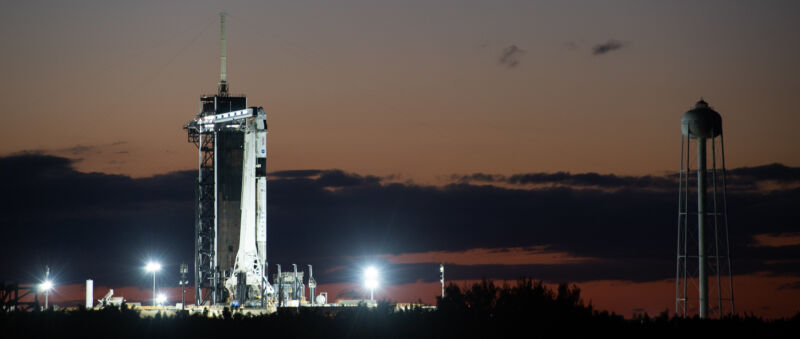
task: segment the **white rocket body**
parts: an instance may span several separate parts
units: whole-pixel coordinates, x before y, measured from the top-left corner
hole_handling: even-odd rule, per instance
[[[241,205],[241,218],[240,239],[233,274],[226,282],[225,286],[232,297],[237,296],[236,289],[241,278],[246,276],[246,284],[252,295],[261,296],[263,288],[266,294],[272,294],[272,288],[267,281],[265,273],[266,255],[267,210],[266,201],[266,117],[264,111],[259,109],[257,113],[248,119],[245,125]]]
[[[267,135],[266,126],[265,116],[263,121],[256,121],[257,125],[263,122],[264,126],[262,130],[257,127],[255,135],[257,146],[256,161],[257,159],[256,170],[256,200],[255,204],[256,216],[256,236],[258,256],[262,263],[266,263],[267,221],[267,189],[266,166]]]

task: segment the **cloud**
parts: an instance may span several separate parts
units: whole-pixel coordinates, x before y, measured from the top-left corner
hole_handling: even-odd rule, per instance
[[[109,158],[116,157],[116,159],[111,159],[112,164],[118,164],[124,162],[119,158],[127,155],[131,152],[122,146],[129,143],[126,141],[119,140],[109,143],[86,145],[78,144],[73,146],[62,148],[24,150],[10,155],[50,155],[58,157],[62,157],[71,159],[73,164],[80,163],[84,164],[89,163],[98,163],[109,164]]]
[[[604,43],[596,44],[592,49],[592,55],[602,55],[622,48],[628,44],[617,40],[611,39]]]
[[[774,163],[768,165],[736,168],[728,171],[728,174],[741,180],[749,180],[749,183],[754,184],[759,181],[774,181],[780,183],[795,183],[800,182],[800,167],[789,167],[778,163]]]
[[[0,248],[0,257],[15,259],[0,261],[0,276],[18,279],[29,279],[30,269],[48,264],[54,267],[70,268],[58,278],[73,282],[92,277],[102,281],[118,281],[130,278],[129,268],[139,265],[138,259],[152,253],[143,253],[156,249],[178,260],[190,260],[191,244],[185,243],[187,230],[192,228],[195,172],[191,171],[173,173],[138,179],[125,176],[100,173],[81,173],[72,168],[76,160],[48,155],[26,154],[0,157],[0,177],[15,178],[0,187],[0,221],[6,239],[37,239],[30,241],[13,241]]]
[[[551,251],[545,246],[501,248],[490,249],[486,248],[477,248],[464,251],[434,251],[414,253],[403,253],[395,255],[384,255],[378,256],[393,264],[402,264],[425,263],[433,264],[444,263],[462,265],[522,265],[545,264],[565,264],[582,263],[595,261],[591,258],[585,258],[575,257],[563,252]]]
[[[520,64],[521,60],[520,60],[525,51],[516,46],[512,44],[504,49],[503,50],[498,61],[498,63],[508,68],[515,68]]]
[[[323,172],[321,170],[310,169],[312,170],[290,170],[278,171],[269,173],[269,176],[273,177],[288,178],[295,178],[299,177],[304,178],[317,176]]]
[[[448,178],[452,182],[463,184],[478,183],[501,184],[528,186],[532,185],[561,186],[581,188],[623,189],[674,190],[678,185],[678,174],[670,174],[658,176],[649,175],[637,176],[624,176],[612,174],[601,174],[593,172],[580,173],[560,172],[535,172],[531,173],[520,173],[509,175],[483,173],[463,174],[453,174]],[[800,187],[800,168],[790,167],[780,164],[771,164],[761,166],[745,167],[728,170],[726,174],[726,184],[729,189],[744,191],[761,191],[784,190],[789,188]]]
[[[349,186],[372,185],[378,184],[381,180],[379,177],[370,175],[362,176],[357,174],[349,173],[339,170],[327,170],[322,172],[317,180],[316,179],[317,184],[327,187],[345,187]]]
[[[366,261],[386,264],[388,276],[396,282],[436,281],[439,261],[451,261],[447,272],[455,279],[515,279],[525,275],[550,281],[630,280],[653,281],[674,277],[676,193],[667,176],[574,175],[566,172],[521,176],[479,175],[442,186],[387,182],[379,177],[336,170],[306,170],[272,172],[269,183],[268,230],[270,264],[312,264],[328,283],[351,281]],[[0,248],[0,257],[13,259],[0,261],[0,276],[21,280],[32,279],[31,267],[62,267],[61,280],[77,283],[91,276],[100,284],[149,284],[137,267],[153,256],[173,266],[193,259],[195,171],[189,170],[142,178],[75,171],[73,159],[39,154],[18,154],[0,158],[0,177],[13,178],[0,186],[0,221],[6,239],[36,239],[32,241],[10,241]],[[786,207],[800,203],[800,189],[783,186],[767,191],[729,189],[730,231],[737,274],[765,271],[787,275],[800,275],[800,246],[748,246],[754,235],[795,232],[800,210]],[[790,183],[796,168],[771,166],[730,170],[736,180],[757,181],[767,178],[783,178]],[[163,282],[177,281],[175,266],[164,270]],[[524,186],[522,182],[568,183],[551,186]],[[471,184],[476,179],[496,181],[491,183]]]
[[[658,189],[673,188],[677,187],[677,181],[673,178],[665,177],[643,176],[619,176],[612,174],[605,175],[592,172],[586,173],[571,174],[570,172],[556,172],[554,173],[524,173],[507,176],[496,174],[477,173],[469,175],[452,175],[451,180],[461,183],[479,182],[496,183],[505,183],[513,185],[557,185],[587,187],[612,188],[654,188]]]
[[[779,290],[796,289],[800,289],[800,280],[789,283],[786,283],[779,286],[778,288]]]
[[[788,233],[770,234],[756,234],[752,236],[754,243],[752,246],[769,247],[776,247],[793,246],[800,245],[800,232],[786,232]]]
[[[75,146],[67,148],[56,150],[55,149],[55,153],[60,154],[66,153],[72,156],[79,156],[96,150],[96,146],[75,145]]]
[[[332,188],[370,184],[379,184],[384,178],[370,175],[364,176],[352,173],[347,173],[341,170],[336,169],[332,170],[320,170],[312,169],[310,170],[288,170],[272,172],[268,175],[273,178],[280,178],[290,180],[295,180],[296,182],[312,180],[316,183],[328,188]],[[386,178],[391,179],[392,175]]]

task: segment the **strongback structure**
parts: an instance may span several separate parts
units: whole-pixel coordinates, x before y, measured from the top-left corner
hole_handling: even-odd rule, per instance
[[[220,80],[217,94],[202,96],[200,102],[200,113],[183,128],[187,130],[189,141],[199,148],[199,166],[196,195],[194,276],[196,305],[235,299],[243,302],[242,298],[261,297],[269,286],[266,279],[266,115],[260,107],[247,107],[246,96],[233,96],[229,94],[226,66],[227,57],[225,13],[221,13],[221,59]],[[244,284],[236,293],[239,282]]]
[[[676,286],[675,313],[684,317],[695,314],[704,319],[712,315],[720,317],[734,312],[733,288],[731,270],[731,258],[728,235],[727,203],[726,198],[724,141],[723,137],[721,116],[704,101],[700,100],[693,109],[685,113],[681,119],[681,167],[679,179]],[[691,171],[692,147],[696,148],[696,175]],[[721,169],[716,166],[718,157],[721,161]],[[709,160],[708,151],[709,144],[711,152]],[[707,168],[710,159],[711,169]]]

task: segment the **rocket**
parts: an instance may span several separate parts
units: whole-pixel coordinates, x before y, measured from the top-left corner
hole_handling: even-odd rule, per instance
[[[251,297],[272,293],[272,289],[267,280],[266,275],[267,208],[266,201],[267,197],[266,142],[267,132],[266,115],[260,107],[244,124],[244,138],[242,188],[241,194],[241,222],[239,246],[232,276],[224,283],[231,297],[237,296],[237,299],[246,298],[243,291],[237,291],[237,287],[246,285]],[[243,285],[239,280],[245,278]]]

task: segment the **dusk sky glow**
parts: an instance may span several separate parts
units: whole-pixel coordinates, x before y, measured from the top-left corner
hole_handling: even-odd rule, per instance
[[[191,260],[197,151],[181,128],[198,113],[199,95],[215,93],[219,77],[219,11],[228,12],[228,80],[232,93],[247,95],[248,105],[263,106],[268,118],[269,263],[313,265],[317,283],[332,296],[363,296],[362,265],[373,262],[382,272],[376,298],[434,303],[438,290],[438,264],[445,261],[448,278],[460,283],[487,278],[510,282],[524,276],[552,283],[574,281],[597,306],[626,315],[674,309],[675,243],[681,116],[702,97],[722,115],[729,175],[730,221],[738,310],[768,317],[792,316],[800,310],[800,145],[797,94],[800,89],[800,1],[246,1],[26,1],[0,3],[2,138],[0,145],[0,223],[6,239],[0,249],[0,279],[36,282],[49,264],[56,284],[50,303],[82,299],[81,281],[94,278],[96,288],[115,288],[132,299],[152,297],[152,277],[141,270],[149,258],[164,265],[157,277],[171,301],[179,300],[177,266]],[[303,239],[300,246],[286,239]]]

